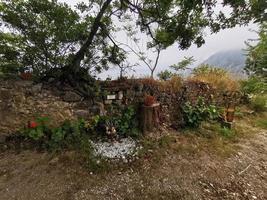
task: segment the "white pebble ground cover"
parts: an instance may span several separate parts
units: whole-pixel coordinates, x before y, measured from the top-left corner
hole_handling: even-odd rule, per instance
[[[137,152],[140,147],[138,147],[137,142],[134,140],[130,138],[124,138],[119,141],[111,142],[92,142],[92,145],[94,149],[95,155],[96,155],[107,158],[114,159],[126,159],[126,158],[131,156],[135,156]]]

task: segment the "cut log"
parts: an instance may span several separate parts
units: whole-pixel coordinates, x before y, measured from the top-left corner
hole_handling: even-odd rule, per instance
[[[160,105],[161,104],[157,103],[150,106],[148,106],[142,105],[141,114],[141,131],[142,129],[143,133],[148,132],[150,132],[154,130],[154,129],[159,127],[160,120],[159,116],[160,110]]]

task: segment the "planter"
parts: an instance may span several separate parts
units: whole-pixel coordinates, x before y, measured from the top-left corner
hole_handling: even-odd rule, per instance
[[[31,80],[32,78],[32,73],[28,72],[22,72],[24,73],[20,73],[20,78],[23,80]]]
[[[150,106],[143,105],[141,111],[141,124],[140,122],[141,127],[140,127],[143,133],[148,132],[150,132],[159,127],[160,119],[159,121],[160,109],[160,104],[158,103],[156,103]]]
[[[233,122],[234,120],[235,109],[233,108],[228,108],[226,111],[226,121],[229,122]]]
[[[147,106],[151,106],[155,104],[156,102],[156,100],[154,96],[149,96],[151,95],[147,96],[146,96],[144,100],[144,105]]]

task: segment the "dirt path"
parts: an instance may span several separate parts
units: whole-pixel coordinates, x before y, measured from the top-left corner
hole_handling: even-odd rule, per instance
[[[238,149],[234,154],[225,158],[214,153],[208,149],[202,148],[196,152],[189,148],[180,148],[181,137],[177,136],[178,143],[174,143],[175,148],[164,150],[158,160],[154,159],[146,158],[139,163],[131,164],[121,169],[117,169],[106,173],[96,174],[91,174],[72,160],[73,152],[67,152],[59,156],[54,156],[47,153],[40,153],[29,151],[24,151],[17,154],[11,151],[0,153],[0,200],[61,200],[122,199],[238,199],[267,199],[267,132],[262,130],[251,137],[242,139],[233,145]]]

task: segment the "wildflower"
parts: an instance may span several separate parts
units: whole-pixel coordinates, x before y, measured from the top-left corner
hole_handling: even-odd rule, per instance
[[[35,128],[39,125],[34,121],[29,121],[28,124],[28,128]]]

